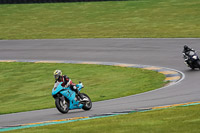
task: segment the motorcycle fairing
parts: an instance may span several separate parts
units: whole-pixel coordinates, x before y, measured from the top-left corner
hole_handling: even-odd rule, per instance
[[[52,94],[53,96],[57,94],[58,93],[62,94],[66,99],[68,99],[69,103],[69,107],[70,111],[72,109],[81,109],[83,106],[84,105],[79,102],[81,101],[78,101],[76,97],[76,93],[69,88],[71,87],[65,88],[61,86],[62,82],[56,87],[58,88],[53,88],[52,90]],[[77,84],[77,86],[79,90],[80,91],[82,87],[82,84]]]

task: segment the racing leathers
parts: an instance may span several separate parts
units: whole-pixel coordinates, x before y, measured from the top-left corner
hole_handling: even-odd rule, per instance
[[[68,76],[64,75],[62,77],[61,75],[58,79],[58,80],[55,81],[54,88],[58,86],[60,83],[60,82],[64,82],[61,84],[61,86],[66,88],[69,87],[70,87],[70,89],[74,91],[75,93],[76,91],[76,93],[81,99],[81,101],[85,100],[81,94],[80,93],[77,87],[76,88],[76,84],[72,82],[70,78]]]
[[[184,48],[183,52],[184,60],[185,58],[185,63],[188,64],[187,62],[189,58],[188,59],[190,51],[194,52],[195,53],[197,52],[193,49],[188,47],[186,48]]]

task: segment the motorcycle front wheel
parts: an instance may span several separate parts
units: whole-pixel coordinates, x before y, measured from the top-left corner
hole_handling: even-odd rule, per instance
[[[64,113],[62,114],[68,113],[69,109],[69,103],[63,98],[56,98],[55,101],[56,108],[62,113]]]
[[[200,60],[198,60],[197,63],[198,68],[200,69]]]
[[[88,99],[88,101],[83,104],[85,105],[81,108],[84,110],[86,110],[86,111],[91,109],[92,107],[92,102],[88,95],[83,93],[80,94],[83,96],[83,97]]]

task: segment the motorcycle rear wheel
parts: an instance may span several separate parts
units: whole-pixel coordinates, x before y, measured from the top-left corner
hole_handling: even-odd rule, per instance
[[[66,100],[62,100],[62,98],[56,98],[55,103],[56,107],[60,112],[64,114],[67,113],[68,113],[69,109],[69,104]]]

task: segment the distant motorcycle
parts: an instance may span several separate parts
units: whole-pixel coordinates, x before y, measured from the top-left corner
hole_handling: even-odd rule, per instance
[[[187,66],[194,70],[195,68],[199,68],[200,70],[200,60],[197,54],[195,54],[197,53],[193,51],[189,51],[187,54],[183,52],[183,57]]]
[[[79,97],[75,92],[70,89],[70,87],[66,88],[65,88],[61,86],[62,82],[58,85],[58,86],[52,89],[52,96],[54,97],[55,101],[56,108],[62,113],[68,113],[69,110],[76,109],[90,110],[92,108],[92,104],[91,100],[88,95],[87,95],[83,93],[81,93],[82,97],[87,99],[87,100],[83,102],[83,101],[81,102]],[[80,82],[78,82],[80,83],[75,86],[79,89],[79,91],[83,88],[83,84]]]

